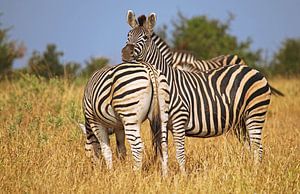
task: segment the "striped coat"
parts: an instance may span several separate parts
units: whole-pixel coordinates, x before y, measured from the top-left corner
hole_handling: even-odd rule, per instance
[[[134,169],[141,170],[143,144],[140,135],[140,126],[143,121],[148,118],[150,122],[156,148],[161,156],[163,170],[166,169],[167,158],[166,151],[167,151],[166,144],[168,114],[169,104],[169,88],[166,79],[156,70],[150,65],[146,63],[124,63],[116,66],[95,72],[88,82],[85,88],[83,100],[83,105],[85,120],[85,127],[87,136],[86,145],[86,150],[88,155],[94,158],[98,158],[98,147],[99,143],[108,168],[112,169],[112,154],[109,142],[108,133],[108,128],[113,128],[115,131],[119,155],[125,155],[124,134],[130,145],[133,157],[135,161]]]
[[[236,131],[236,134],[241,134],[243,140],[247,141],[254,154],[255,161],[259,161],[262,156],[262,147],[261,140],[262,130],[270,101],[270,88],[266,79],[261,73],[256,70],[244,65],[231,65],[222,67],[204,72],[189,72],[171,68],[170,63],[172,60],[172,53],[169,47],[163,42],[159,42],[160,46],[152,40],[153,30],[156,20],[155,14],[150,14],[147,21],[145,16],[140,17],[138,22],[135,18],[134,13],[129,10],[127,20],[132,29],[128,34],[128,38],[126,46],[122,49],[122,59],[125,61],[143,61],[151,64],[165,75],[170,86],[170,99],[179,96],[183,107],[187,110],[188,118],[185,117],[185,109],[176,113],[182,115],[180,124],[174,125],[172,115],[170,115],[170,124],[173,134],[176,147],[176,152],[180,167],[183,172],[185,164],[184,143],[185,136],[202,137],[211,137],[223,134],[230,130]],[[170,107],[176,107],[180,109],[179,105],[174,105],[171,103]]]

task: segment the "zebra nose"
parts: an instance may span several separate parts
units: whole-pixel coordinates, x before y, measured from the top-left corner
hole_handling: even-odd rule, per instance
[[[122,50],[122,60],[126,62],[131,61],[133,58],[134,45],[132,44],[127,44]]]

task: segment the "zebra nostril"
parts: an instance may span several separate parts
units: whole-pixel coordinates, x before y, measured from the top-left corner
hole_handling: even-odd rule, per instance
[[[127,62],[132,60],[136,58],[134,54],[134,44],[126,44],[125,48],[124,46],[123,48],[121,52],[122,52],[122,59],[123,61],[127,61]]]

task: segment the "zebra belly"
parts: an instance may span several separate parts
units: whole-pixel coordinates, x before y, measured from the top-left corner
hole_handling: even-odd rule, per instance
[[[186,136],[199,137],[204,137],[202,138],[209,137],[218,136],[223,134],[230,130],[231,128],[233,128],[228,125],[223,127],[221,126],[213,127],[215,126],[207,126],[207,123],[203,122],[202,123],[202,119],[200,119],[196,121],[191,121],[191,118],[186,129]]]
[[[233,123],[232,115],[233,111],[233,107],[227,104],[225,109],[221,111],[220,105],[219,107],[217,102],[216,104],[218,105],[211,106],[213,105],[202,106],[196,107],[197,106],[190,107],[190,114],[187,127],[186,130],[186,136],[203,137],[209,137],[222,135],[231,129],[235,126],[235,123]]]

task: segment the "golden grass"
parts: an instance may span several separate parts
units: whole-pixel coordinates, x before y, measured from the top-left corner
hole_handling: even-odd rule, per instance
[[[79,193],[95,192],[100,193],[300,193],[300,107],[300,79],[275,79],[270,81],[272,85],[285,93],[286,97],[273,97],[263,135],[264,159],[259,168],[252,167],[252,161],[248,153],[236,139],[230,135],[207,139],[186,138],[187,169],[189,173],[185,176],[180,175],[175,157],[173,143],[169,143],[169,177],[161,180],[159,163],[152,164],[150,159],[152,155],[148,125],[144,123],[143,130],[143,137],[145,144],[144,167],[140,175],[132,171],[132,160],[129,149],[126,161],[120,161],[116,158],[114,137],[112,137],[112,147],[114,151],[114,169],[110,172],[106,170],[104,162],[94,167],[86,157],[84,151],[84,143],[85,139],[80,130],[76,125],[76,121],[84,121],[81,109],[81,101],[84,85],[79,83],[69,84],[61,80],[41,81],[33,77],[25,77],[18,81],[0,83],[0,193],[7,193]]]

